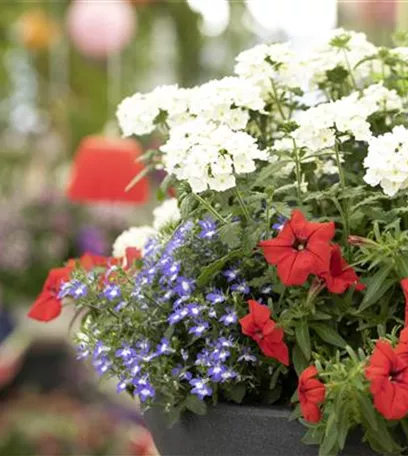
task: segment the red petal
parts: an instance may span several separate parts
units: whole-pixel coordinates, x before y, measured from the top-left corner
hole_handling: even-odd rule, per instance
[[[278,275],[280,279],[286,286],[297,285],[303,285],[306,281],[308,277],[315,269],[316,260],[315,257],[306,250],[298,252],[292,251],[293,252],[278,263]]]
[[[301,410],[303,417],[307,422],[316,424],[316,423],[320,422],[321,418],[321,412],[319,407],[315,404],[307,402],[303,403],[301,402],[300,404]]]
[[[42,292],[38,297],[29,311],[27,315],[31,318],[40,321],[47,322],[56,318],[60,315],[62,307],[61,305],[61,301],[56,298],[54,294],[47,292]]]
[[[43,287],[43,291],[58,292],[62,282],[70,280],[70,275],[72,271],[72,267],[65,267],[63,268],[55,268],[50,270],[47,278],[45,282]]]
[[[241,326],[242,333],[248,336],[252,337],[256,331],[257,327],[254,322],[251,314],[249,314],[239,320],[239,322]]]
[[[261,328],[269,321],[271,313],[270,309],[266,306],[258,303],[257,301],[253,300],[248,300],[249,307],[251,316],[252,316],[253,322],[260,328]]]
[[[280,362],[285,365],[289,365],[289,353],[287,345],[284,342],[276,343],[268,337],[267,337],[259,342],[259,345],[264,354],[269,357],[276,359]]]

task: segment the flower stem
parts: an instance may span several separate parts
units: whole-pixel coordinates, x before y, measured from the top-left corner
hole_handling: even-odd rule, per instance
[[[349,201],[347,197],[344,201],[341,213],[343,220],[344,232],[344,236],[345,244],[348,245],[347,241],[350,233],[349,218]],[[337,167],[338,167],[340,184],[343,192],[347,191],[346,190],[346,181],[345,176],[340,157],[339,148],[338,142],[336,140],[334,149],[335,151]]]
[[[243,199],[242,196],[237,187],[236,186],[235,190],[237,198],[243,212],[245,219],[249,222],[251,221],[251,217]]]
[[[295,165],[295,169],[297,184],[297,193],[299,201],[302,204],[301,180],[301,169],[299,155],[299,151],[298,149],[295,141],[293,141],[294,145]]]
[[[274,96],[274,101],[276,102],[276,106],[278,110],[279,113],[284,121],[286,120],[286,117],[284,113],[280,102],[278,96],[278,94],[275,83],[273,80],[271,80],[273,96]]]
[[[358,90],[358,87],[355,79],[353,73],[347,54],[346,50],[343,50],[348,71],[349,71],[350,78],[352,85],[355,90]]]
[[[197,200],[219,221],[224,224],[226,224],[228,223],[226,219],[223,218],[219,212],[215,209],[205,200],[199,195],[195,193],[192,193]]]

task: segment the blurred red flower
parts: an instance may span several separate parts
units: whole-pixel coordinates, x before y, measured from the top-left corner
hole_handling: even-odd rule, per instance
[[[263,250],[266,261],[270,264],[277,265],[278,274],[281,281],[286,285],[302,285],[307,279],[310,274],[318,274],[329,269],[330,253],[330,242],[335,233],[335,226],[333,222],[325,223],[313,223],[307,221],[301,211],[294,210],[291,218],[285,225],[277,237],[269,240],[262,241],[258,244]]]
[[[145,165],[137,160],[143,152],[136,140],[128,139],[91,136],[82,140],[76,153],[71,173],[71,178],[66,194],[72,200],[82,202],[96,201],[115,202],[123,202],[137,204],[143,204],[148,201],[150,192],[148,179],[144,176],[128,191],[124,191],[132,179],[145,169]]]
[[[398,353],[394,350],[389,342],[380,340],[377,343],[365,372],[365,376],[370,382],[370,390],[374,398],[374,406],[385,418],[390,420],[401,419],[407,415],[408,411],[408,365]]]
[[[321,415],[320,404],[325,400],[325,385],[317,379],[315,378],[318,372],[315,366],[310,366],[304,370],[299,377],[298,390],[298,396],[303,417],[307,422],[314,423],[318,423],[321,419]]]
[[[258,303],[257,301],[251,300],[248,301],[250,313],[244,317],[240,319],[242,333],[250,337],[257,342],[260,348],[265,355],[276,359],[285,365],[289,365],[289,358],[288,347],[283,341],[284,332],[282,328],[278,328],[273,320],[270,319],[271,313],[267,306]]]

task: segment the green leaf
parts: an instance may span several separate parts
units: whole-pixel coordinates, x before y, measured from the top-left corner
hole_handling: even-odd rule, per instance
[[[238,223],[229,223],[229,224],[222,226],[218,231],[220,239],[223,243],[227,244],[230,249],[234,249],[240,246],[242,242],[242,226]]]
[[[246,388],[244,384],[238,384],[228,387],[225,391],[226,397],[230,400],[238,404],[242,403],[246,393]]]
[[[343,348],[346,346],[346,342],[337,332],[334,328],[323,323],[312,323],[310,326],[317,334],[321,339],[330,344],[338,347]]]
[[[171,407],[169,411],[166,413],[167,423],[169,428],[173,427],[176,422],[179,421],[181,413],[184,407],[178,406],[175,407]]]
[[[335,416],[332,421],[333,424],[329,428],[329,425],[326,429],[326,434],[321,445],[319,449],[319,456],[335,456],[338,452],[338,444],[337,446],[338,438],[338,433],[336,425]]]
[[[295,332],[296,336],[297,344],[302,351],[307,361],[310,360],[311,354],[311,345],[308,324],[306,320],[302,320],[296,325]]]
[[[180,212],[183,218],[184,219],[188,218],[193,210],[197,207],[197,201],[194,195],[195,194],[190,193],[185,196],[182,200],[180,206]]]
[[[201,287],[207,284],[207,282],[211,280],[213,276],[221,270],[227,262],[234,258],[242,255],[242,250],[234,250],[227,255],[221,258],[202,269],[202,271],[197,280],[197,287]]]
[[[344,403],[342,405],[336,413],[337,415],[337,429],[338,437],[337,442],[340,450],[343,450],[345,445],[349,430],[351,426],[351,422],[349,414],[349,409],[348,404]]]
[[[164,333],[164,337],[169,340],[170,340],[174,333],[175,329],[175,325],[170,325],[166,330]]]
[[[370,280],[366,290],[364,298],[359,308],[359,312],[363,311],[378,301],[385,293],[396,281],[386,281],[393,267],[390,263],[379,270]]]
[[[308,360],[304,356],[303,352],[298,345],[295,345],[292,351],[292,359],[294,366],[296,372],[298,376],[303,372],[305,368],[307,368],[309,364]]]
[[[259,226],[255,228],[254,226],[249,226],[243,233],[243,235],[241,241],[241,248],[249,252],[253,250],[256,247],[260,240],[261,234],[265,231],[265,227],[263,226]]]
[[[375,411],[371,401],[362,391],[357,394],[357,400],[361,414],[364,418],[364,420],[367,424],[367,427],[374,431],[378,431],[378,425]]]
[[[193,395],[189,395],[185,401],[185,407],[192,412],[198,415],[205,415],[207,411],[207,406],[204,400],[200,400],[197,396]]]

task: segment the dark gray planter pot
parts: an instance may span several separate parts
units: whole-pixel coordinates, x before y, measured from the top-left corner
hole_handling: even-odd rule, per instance
[[[317,447],[302,445],[301,439],[305,432],[305,428],[299,423],[295,421],[287,422],[291,411],[285,408],[240,406],[229,404],[220,404],[213,408],[209,409],[207,415],[199,416],[188,413],[183,415],[180,421],[175,424],[172,428],[168,428],[166,419],[159,409],[149,410],[145,415],[146,424],[151,432],[161,456],[273,456],[315,456],[319,453]],[[343,456],[372,456],[377,455],[361,442],[361,436],[351,435]]]

